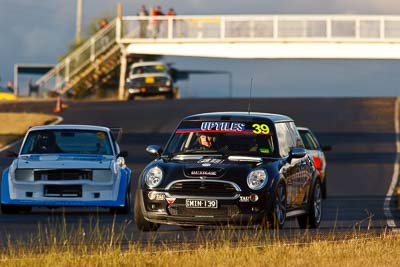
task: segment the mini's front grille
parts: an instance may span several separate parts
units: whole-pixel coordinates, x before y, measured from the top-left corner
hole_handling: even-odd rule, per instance
[[[239,210],[237,206],[233,205],[222,205],[216,209],[198,208],[188,208],[184,205],[172,204],[174,205],[169,205],[168,210],[169,214],[173,216],[192,217],[227,217],[231,217],[235,215],[239,214]]]
[[[37,181],[51,181],[72,180],[92,180],[93,178],[92,171],[90,170],[74,169],[57,169],[53,170],[38,170],[34,171],[34,180]]]
[[[223,175],[224,171],[224,169],[222,168],[186,168],[184,171],[186,176],[191,177],[219,177]]]
[[[238,193],[236,189],[232,184],[224,182],[219,182],[199,180],[200,181],[188,181],[176,182],[170,187],[168,191],[171,195],[192,196],[200,196],[221,197],[233,197]]]

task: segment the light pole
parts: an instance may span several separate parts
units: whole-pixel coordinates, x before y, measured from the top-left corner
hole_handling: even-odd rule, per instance
[[[81,41],[81,34],[82,16],[82,0],[77,0],[76,20],[76,37],[75,41],[77,45],[79,45]]]

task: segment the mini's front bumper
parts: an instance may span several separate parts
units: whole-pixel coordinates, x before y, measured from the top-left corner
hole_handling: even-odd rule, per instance
[[[270,211],[272,207],[271,192],[264,192],[258,195],[258,200],[253,202],[248,199],[249,193],[240,194],[237,198],[230,199],[214,197],[188,196],[182,197],[178,196],[168,197],[162,200],[150,200],[148,196],[149,191],[145,190],[140,190],[139,195],[140,203],[145,219],[154,223],[185,225],[218,225],[229,224],[248,225],[260,223]],[[214,199],[218,201],[218,208],[186,208],[186,199],[205,199]],[[174,199],[173,203],[170,202]]]

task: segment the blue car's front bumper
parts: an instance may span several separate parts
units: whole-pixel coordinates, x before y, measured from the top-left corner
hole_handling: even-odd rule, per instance
[[[19,197],[11,198],[10,193],[10,186],[17,186],[10,183],[10,179],[8,176],[9,169],[7,168],[3,173],[2,177],[1,200],[1,204],[12,205],[42,206],[73,207],[124,207],[125,203],[125,196],[130,186],[130,176],[131,172],[129,168],[125,168],[121,173],[120,180],[118,186],[114,185],[104,186],[103,188],[96,186],[85,184],[82,185],[82,191],[83,193],[81,197],[43,197],[42,191],[45,184],[38,184],[32,185],[32,191],[29,187],[29,185],[23,185],[24,189],[21,191],[27,191],[32,192],[32,196]],[[94,194],[97,191],[100,192],[96,198]],[[106,192],[107,188],[109,188],[110,192]],[[93,190],[94,187],[100,190]],[[67,182],[71,185],[71,180]],[[91,192],[86,192],[87,188]]]

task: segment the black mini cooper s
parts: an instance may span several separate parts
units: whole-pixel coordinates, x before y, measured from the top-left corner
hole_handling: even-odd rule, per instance
[[[146,151],[157,158],[147,165],[140,175],[134,203],[134,217],[137,227],[143,231],[156,231],[161,224],[174,224],[184,226],[191,226],[221,224],[261,224],[269,227],[282,228],[288,217],[296,217],[301,228],[316,228],[320,224],[322,212],[321,182],[313,162],[305,149],[293,120],[287,116],[275,114],[247,112],[218,112],[192,115],[182,120],[167,143],[165,149],[155,145],[148,146]]]

